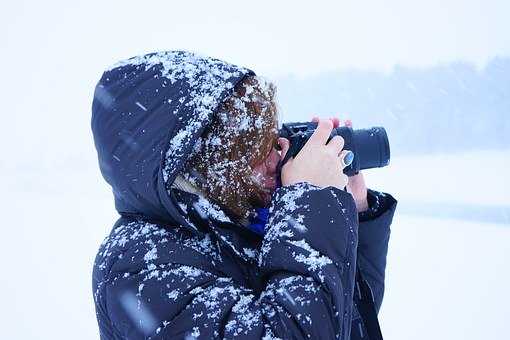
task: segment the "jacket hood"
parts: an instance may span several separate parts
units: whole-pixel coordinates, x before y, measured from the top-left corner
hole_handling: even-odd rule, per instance
[[[173,182],[186,163],[198,138],[210,123],[221,103],[232,94],[235,86],[247,75],[254,75],[253,71],[215,59],[184,51],[166,51],[137,56],[120,62],[105,71],[96,87],[92,107],[92,119],[91,124],[101,172],[104,178],[112,186],[116,210],[122,215],[141,215],[146,218],[168,223],[186,224],[185,218],[179,212],[177,200],[167,186]]]

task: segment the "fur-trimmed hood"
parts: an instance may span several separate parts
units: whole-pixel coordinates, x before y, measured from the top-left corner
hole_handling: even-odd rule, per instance
[[[92,108],[92,129],[102,175],[112,188],[117,211],[122,215],[141,215],[149,219],[169,223],[185,224],[169,187],[183,168],[198,138],[211,121],[220,104],[233,93],[235,85],[248,75],[254,75],[253,71],[215,59],[183,51],[166,51],[137,56],[120,62],[105,71],[96,87]]]

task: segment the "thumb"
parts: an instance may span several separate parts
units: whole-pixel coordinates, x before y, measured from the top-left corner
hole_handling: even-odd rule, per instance
[[[281,137],[279,138],[278,139],[278,144],[281,148],[281,153],[280,160],[282,160],[283,161],[290,147],[290,143],[288,139]]]

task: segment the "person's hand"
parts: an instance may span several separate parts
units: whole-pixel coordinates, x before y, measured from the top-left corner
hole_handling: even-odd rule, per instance
[[[367,196],[367,189],[362,171],[358,171],[360,172],[356,175],[352,176],[348,178],[348,183],[346,187],[348,192],[353,196],[358,212],[362,212],[368,210],[369,206]],[[329,118],[333,123],[333,127],[336,128],[340,126],[341,122],[340,118]],[[344,125],[352,128],[352,120],[348,119],[344,121]],[[316,122],[320,119],[314,116],[311,120]]]
[[[352,194],[355,201],[358,212],[362,212],[368,210],[369,207],[367,197],[367,189],[362,171],[360,170],[358,174],[350,177],[347,186],[347,191]],[[344,121],[344,125],[352,128],[352,121],[348,119]],[[340,123],[338,119],[338,124],[334,127],[338,127]]]
[[[347,186],[347,191],[352,194],[355,201],[358,213],[360,212],[368,210],[367,189],[362,171],[360,170],[358,174],[350,177]],[[352,121],[348,119],[349,120],[345,120],[344,125],[352,128]]]
[[[343,159],[349,150],[342,150],[345,142],[341,136],[335,136],[327,143],[329,137],[334,125],[334,121],[327,119],[319,119],[317,128],[307,142],[295,157],[289,159],[282,168],[281,173],[282,186],[286,186],[301,182],[307,182],[322,188],[332,186],[340,189],[344,189],[348,182],[348,177],[341,171],[347,166],[343,163]],[[289,141],[285,138],[279,138],[278,143],[282,149],[281,156],[281,160],[283,160],[290,146]]]

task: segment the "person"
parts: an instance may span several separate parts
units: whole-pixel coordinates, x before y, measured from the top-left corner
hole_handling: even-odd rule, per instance
[[[134,57],[118,63],[105,71],[95,89],[91,125],[101,173],[112,189],[119,218],[100,247],[93,266],[93,295],[101,339],[349,339],[366,338],[366,328],[356,302],[356,267],[362,272],[373,295],[377,311],[382,301],[390,226],[397,202],[391,195],[366,188],[362,174],[349,178],[341,171],[349,162],[350,150],[343,150],[343,139],[337,136],[327,143],[331,129],[339,124],[339,119],[315,119],[319,126],[303,149],[280,169],[278,165],[290,146],[288,140],[278,137],[278,113],[274,86],[248,69],[186,51],[164,51]]]

